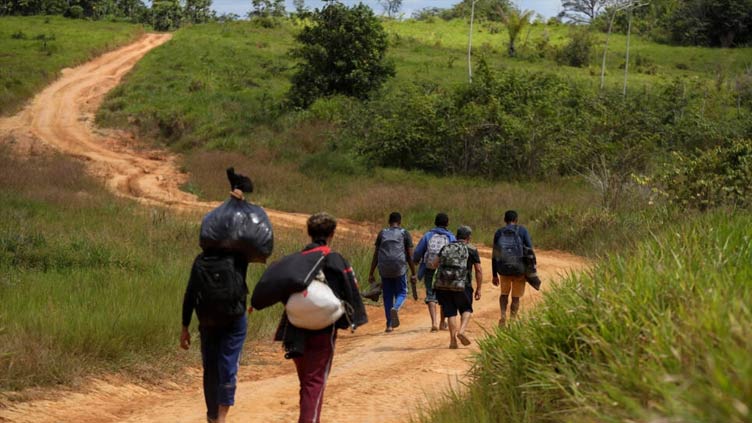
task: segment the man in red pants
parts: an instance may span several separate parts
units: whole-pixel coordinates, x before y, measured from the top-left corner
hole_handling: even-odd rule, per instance
[[[300,382],[300,408],[299,423],[316,423],[320,422],[325,386],[332,364],[337,329],[353,329],[367,322],[367,315],[361,299],[353,269],[339,253],[332,251],[326,257],[323,271],[327,283],[337,297],[349,305],[345,314],[335,324],[320,330],[307,330],[296,327],[289,322],[285,314],[274,338],[283,342],[286,352],[285,357],[293,359]],[[303,251],[330,245],[336,228],[336,219],[327,213],[318,213],[310,217],[307,224],[312,243],[305,247]]]

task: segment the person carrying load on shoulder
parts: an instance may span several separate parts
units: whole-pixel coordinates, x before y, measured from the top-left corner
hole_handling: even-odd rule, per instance
[[[527,271],[525,261],[526,250],[531,254],[533,247],[531,237],[527,229],[523,226],[518,224],[518,213],[512,209],[505,212],[504,219],[506,226],[497,230],[494,236],[493,244],[492,275],[492,282],[494,286],[500,286],[501,293],[499,299],[501,315],[498,325],[503,326],[507,323],[506,314],[510,293],[512,298],[510,310],[510,319],[516,319],[520,305],[520,298],[524,295]]]
[[[201,227],[200,242],[203,252],[195,258],[184,297],[182,311],[182,329],[180,337],[180,347],[187,350],[190,346],[191,340],[189,329],[194,309],[198,317],[203,371],[203,384],[207,421],[211,423],[224,423],[230,408],[234,403],[239,361],[247,331],[246,301],[248,292],[246,274],[249,262],[262,262],[271,254],[273,243],[273,233],[266,213],[259,207],[246,202],[243,194],[254,191],[250,178],[235,173],[231,167],[227,172],[231,187],[231,198],[204,217]]]
[[[435,227],[423,235],[413,254],[413,260],[416,264],[420,264],[418,272],[418,277],[423,279],[426,289],[426,302],[431,320],[431,332],[436,332],[440,329],[437,323],[438,318],[436,309],[437,299],[433,287],[433,282],[436,271],[436,259],[441,249],[450,243],[456,241],[454,234],[447,229],[449,224],[449,216],[445,213],[441,212],[436,215],[435,220]],[[444,330],[446,323],[442,315],[441,318],[441,326]]]
[[[472,231],[469,226],[460,226],[457,231],[457,241],[449,244],[441,250],[435,262],[437,269],[434,285],[438,301],[448,321],[448,326],[450,334],[450,349],[457,349],[457,338],[466,347],[472,343],[465,333],[472,314],[472,308],[473,298],[480,300],[481,296],[482,274],[481,262],[477,248],[470,243]],[[477,289],[473,293],[472,282],[472,273],[474,269],[476,277]],[[456,315],[460,313],[460,324],[458,329]]]
[[[413,244],[412,237],[408,231],[401,227],[401,214],[393,211],[389,216],[389,227],[380,231],[375,242],[375,248],[371,263],[368,282],[373,287],[370,293],[362,294],[365,298],[378,300],[379,288],[375,281],[374,273],[377,267],[381,278],[380,288],[384,295],[384,306],[386,318],[386,332],[391,332],[400,325],[399,312],[407,296],[407,271],[409,266],[411,274],[410,279],[413,291],[413,298],[417,300],[416,283],[417,277],[412,257]]]
[[[254,289],[251,304],[256,309],[263,309],[279,302],[285,303],[285,311],[275,334],[275,340],[283,343],[286,358],[294,361],[300,385],[299,398],[300,409],[299,422],[320,422],[324,391],[333,360],[337,329],[347,329],[354,330],[368,321],[365,309],[361,299],[356,278],[352,267],[344,257],[330,248],[337,224],[334,217],[326,213],[319,213],[310,216],[307,222],[307,231],[312,241],[302,251],[285,257],[269,266]]]

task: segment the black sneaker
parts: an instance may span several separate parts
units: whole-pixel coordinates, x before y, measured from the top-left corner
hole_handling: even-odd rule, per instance
[[[392,308],[391,311],[391,324],[392,328],[396,328],[400,326],[398,311],[397,309]]]

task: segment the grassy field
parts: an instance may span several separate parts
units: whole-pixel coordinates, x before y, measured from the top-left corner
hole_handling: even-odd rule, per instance
[[[524,223],[532,227],[536,243],[545,248],[564,249],[593,256],[628,244],[673,217],[661,208],[650,206],[651,197],[642,191],[625,195],[620,208],[604,212],[599,195],[581,178],[547,180],[536,183],[510,184],[478,179],[444,178],[397,170],[373,168],[331,152],[341,109],[347,102],[327,101],[317,102],[309,111],[292,113],[281,111],[279,105],[294,70],[292,61],[285,53],[293,44],[292,36],[296,29],[289,22],[270,30],[245,22],[193,26],[179,30],[171,42],[149,54],[108,98],[97,116],[99,124],[136,130],[142,137],[163,143],[185,154],[184,168],[193,175],[186,189],[210,200],[224,194],[213,189],[209,180],[230,162],[244,163],[263,190],[259,200],[265,205],[279,209],[312,212],[323,208],[354,219],[382,221],[392,209],[402,210],[411,229],[429,228],[437,210],[449,211],[454,223],[476,226],[481,241],[488,242],[505,209],[519,209]],[[397,65],[397,77],[388,87],[399,90],[400,84],[426,80],[445,85],[464,83],[464,23],[438,21],[432,26],[422,22],[387,22],[393,42],[390,55]],[[708,84],[716,83],[718,65],[723,67],[729,76],[742,71],[747,60],[752,60],[752,49],[676,49],[637,38],[632,42],[638,52],[658,66],[655,74],[633,74],[636,80],[654,85],[678,76]],[[476,40],[479,54],[491,48],[486,56],[492,65],[549,70],[596,84],[599,77],[588,70],[555,65],[548,59],[532,59],[530,51],[543,32],[549,32],[552,46],[563,43],[570,28],[533,26],[526,46],[523,40],[519,59],[509,59],[504,53],[505,33],[492,34],[483,26]],[[617,36],[612,41],[614,59],[609,61],[612,70],[619,70],[616,58],[625,38]],[[679,60],[687,61],[686,71],[676,67]],[[610,84],[618,84],[621,78],[613,75]],[[636,93],[646,88],[633,85]],[[301,186],[308,195],[299,196]]]
[[[133,203],[115,198],[105,191],[98,182],[86,177],[80,162],[59,156],[19,160],[0,150],[0,304],[0,391],[15,390],[37,385],[74,384],[84,376],[105,371],[125,372],[135,377],[154,381],[188,364],[198,365],[198,347],[186,355],[177,350],[182,297],[193,257],[199,252],[197,239],[199,217],[176,217],[161,209],[148,209]],[[278,322],[279,310],[252,313],[249,323],[249,340],[269,337]],[[275,228],[275,258],[301,247],[307,242],[304,232]],[[365,247],[336,238],[334,247],[346,252],[364,281],[370,255]],[[250,266],[248,277],[251,288],[260,275],[263,266]]]
[[[627,421],[726,422],[749,422],[752,405],[752,269],[752,218],[751,214],[715,212],[704,217],[670,225],[626,255],[614,255],[603,261],[590,273],[571,277],[546,295],[535,311],[519,322],[483,340],[473,373],[474,379],[466,396],[451,396],[421,420],[427,422],[623,422]]]
[[[0,17],[0,116],[12,113],[39,90],[57,77],[61,69],[79,64],[116,47],[132,40],[143,32],[143,27],[131,24],[101,21],[72,20],[56,16],[35,16],[31,17]]]

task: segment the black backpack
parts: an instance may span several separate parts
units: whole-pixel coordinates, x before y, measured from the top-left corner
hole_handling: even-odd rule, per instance
[[[244,314],[246,307],[246,298],[248,291],[244,276],[236,264],[234,255],[207,255],[201,252],[194,261],[191,276],[191,283],[195,292],[196,304],[196,311],[200,322],[205,325],[227,322]]]
[[[508,226],[501,229],[493,249],[493,258],[497,263],[500,275],[510,276],[521,275],[525,274],[524,253],[524,246],[521,238],[519,234],[519,226],[515,224],[513,228]]]

